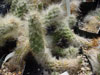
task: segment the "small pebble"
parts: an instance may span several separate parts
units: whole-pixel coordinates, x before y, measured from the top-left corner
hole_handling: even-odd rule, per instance
[[[85,71],[85,68],[82,67],[81,70],[84,71]]]
[[[92,70],[88,67],[86,67],[86,70],[88,71]]]

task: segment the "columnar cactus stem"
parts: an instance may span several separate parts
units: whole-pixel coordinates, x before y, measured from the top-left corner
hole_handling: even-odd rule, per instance
[[[39,19],[41,18],[37,15],[39,13],[37,12],[33,13],[34,14],[30,17],[29,22],[29,35],[30,41],[30,45],[34,53],[35,52],[42,52],[40,51],[45,49],[44,35],[41,22]]]
[[[70,15],[67,19],[70,29],[72,29],[76,24],[77,20],[75,15]]]
[[[75,37],[74,37],[73,33],[69,27],[67,23],[63,22],[59,22],[61,23],[57,28],[54,33],[55,39],[56,40],[61,40],[59,39],[64,38],[70,42],[72,42]]]
[[[45,23],[45,26],[49,26],[54,24],[55,25],[54,21],[55,22],[61,20],[63,17],[64,19],[64,12],[61,7],[60,4],[54,4],[56,5],[51,5],[50,8],[49,6],[47,10],[42,13],[44,13],[44,17],[43,15],[45,21],[44,25]]]
[[[27,26],[24,25],[24,28],[22,28],[23,26],[21,27],[20,25],[20,30],[19,28],[20,32],[18,32],[18,36],[17,47],[15,51],[15,55],[17,63],[20,63],[20,61],[23,61],[26,55],[30,52],[30,48],[29,39],[27,32],[27,29],[25,27]],[[25,31],[23,33],[22,29]],[[21,34],[21,35],[20,36],[20,34]]]

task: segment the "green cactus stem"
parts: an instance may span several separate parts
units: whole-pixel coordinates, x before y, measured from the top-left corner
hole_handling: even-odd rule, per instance
[[[44,36],[44,35],[41,23],[40,18],[38,14],[38,12],[34,12],[32,16],[30,17],[29,22],[29,33],[30,45],[34,53],[35,52],[41,52],[42,49],[43,51],[45,47]]]
[[[60,4],[54,4],[56,5],[51,5],[50,8],[49,6],[47,10],[42,13],[46,12],[45,13],[44,16],[45,24],[44,22],[45,26],[47,26],[53,25],[53,23],[55,23],[57,21],[61,20],[64,16],[63,17],[64,13],[64,12],[60,6]]]

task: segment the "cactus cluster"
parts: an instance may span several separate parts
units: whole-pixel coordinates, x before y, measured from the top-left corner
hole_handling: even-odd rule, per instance
[[[34,3],[32,7],[28,0],[13,0],[12,3],[10,13],[11,13],[19,18],[18,19],[21,21],[20,23],[15,20],[16,18],[15,16],[14,19],[8,19],[6,24],[4,23],[1,22],[0,25],[0,34],[2,37],[0,37],[0,45],[1,43],[2,38],[3,38],[4,41],[5,36],[7,39],[11,36],[11,37],[16,37],[18,41],[17,42],[17,49],[16,47],[14,58],[10,61],[16,60],[17,64],[21,64],[20,65],[24,63],[24,59],[28,52],[31,52],[39,64],[40,63],[43,67],[58,73],[58,72],[60,73],[67,70],[68,71],[75,71],[75,74],[80,67],[82,58],[79,55],[79,50],[80,46],[86,45],[87,41],[88,40],[80,40],[85,38],[83,38],[75,35],[71,28],[73,28],[76,22],[76,18],[72,15],[68,17],[62,7],[61,4],[54,4],[49,6],[46,10],[42,10],[41,12],[34,8]],[[12,33],[12,32],[15,34],[11,35],[9,34]],[[11,64],[13,63],[9,62],[10,65],[13,65]],[[48,40],[49,37],[52,40]],[[10,36],[8,36],[8,34],[10,35]],[[76,45],[77,43],[78,45],[78,46]],[[33,9],[30,8],[32,8],[33,6]],[[5,19],[6,17],[3,18]],[[14,64],[16,65],[15,62]],[[24,20],[23,18],[24,16]],[[2,21],[2,19],[0,20]],[[10,24],[9,22],[10,20]],[[5,20],[3,21],[4,22]],[[16,35],[18,36],[15,36]]]
[[[79,64],[81,62],[81,58],[77,58],[78,54],[79,50],[78,52],[79,48],[77,47],[75,48],[74,46],[70,47],[72,43],[74,38],[76,38],[68,25],[67,20],[65,20],[65,18],[62,14],[62,12],[65,12],[61,9],[60,5],[56,4],[58,5],[53,5],[45,11],[42,12],[47,12],[42,16],[37,13],[36,12],[31,15],[28,21],[29,23],[29,36],[30,46],[32,50],[33,54],[33,55],[36,59],[38,62],[39,63],[40,63],[47,68],[55,71],[61,72],[65,70],[71,69],[72,67],[75,68],[76,68],[75,66]],[[62,47],[56,44],[59,43],[61,39],[64,39],[65,41],[65,43],[68,42],[68,44],[65,44],[65,47]],[[55,30],[52,31],[52,33],[48,33],[48,27],[55,27]],[[49,43],[47,42],[51,40],[46,40],[46,38],[47,36],[53,40],[51,44],[47,44]],[[59,59],[59,60],[54,57],[53,54],[55,54],[62,57],[62,59]],[[71,67],[71,66],[69,66],[70,64],[70,62],[76,62],[76,65]],[[62,19],[62,20],[59,19],[63,18]],[[69,44],[70,46],[67,46]],[[73,65],[73,63],[71,64],[72,65]],[[79,68],[78,66],[77,69]],[[72,53],[72,57],[71,55]],[[44,22],[41,22],[42,21]],[[59,67],[60,66],[62,67]]]

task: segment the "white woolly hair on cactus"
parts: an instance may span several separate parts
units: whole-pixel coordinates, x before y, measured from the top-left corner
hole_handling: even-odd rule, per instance
[[[10,13],[8,13],[5,17],[4,15],[4,19],[2,16],[2,20],[3,24],[7,24],[5,25],[10,24],[11,24],[15,23],[17,27],[20,23],[21,25],[21,21],[20,18],[19,18],[15,16]],[[5,21],[6,21],[6,22],[5,23]]]
[[[21,20],[18,18],[10,14],[8,14],[4,17],[0,17],[0,34],[1,38],[0,36],[0,42],[2,46],[2,42],[7,40],[8,39],[13,38],[17,38],[18,37],[17,33],[18,34],[17,32],[18,26],[19,25],[21,24]]]

